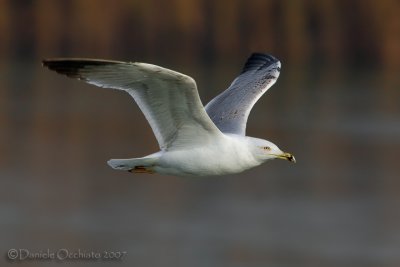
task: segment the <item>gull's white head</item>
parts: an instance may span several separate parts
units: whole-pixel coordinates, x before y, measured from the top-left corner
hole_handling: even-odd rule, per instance
[[[265,161],[278,158],[279,159],[284,159],[290,161],[294,163],[296,162],[295,157],[291,154],[283,151],[279,149],[276,145],[269,141],[261,139],[255,138],[250,138],[250,141],[253,147],[252,151],[254,155],[258,160]]]

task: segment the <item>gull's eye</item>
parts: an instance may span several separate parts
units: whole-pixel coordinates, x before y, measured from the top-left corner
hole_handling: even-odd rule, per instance
[[[264,147],[263,148],[263,149],[268,151],[272,149],[271,148],[267,146],[266,146]]]

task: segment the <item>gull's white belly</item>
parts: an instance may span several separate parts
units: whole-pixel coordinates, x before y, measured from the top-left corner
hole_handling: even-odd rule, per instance
[[[186,176],[185,175],[203,176],[218,175],[237,173],[261,164],[261,162],[255,159],[249,150],[247,144],[243,139],[239,138],[226,137],[223,142],[216,142],[206,146],[196,147],[185,150],[166,151],[162,153],[156,166],[153,167],[154,171],[165,174]]]

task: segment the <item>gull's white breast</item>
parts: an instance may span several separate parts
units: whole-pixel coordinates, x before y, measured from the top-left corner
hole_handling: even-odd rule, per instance
[[[155,171],[164,174],[185,176],[188,175],[204,176],[215,175],[220,175],[237,173],[256,166],[262,163],[254,157],[246,137],[233,134],[228,134],[217,139],[205,146],[193,147],[187,150],[183,149],[179,150],[165,151],[161,155],[157,164],[154,168]]]

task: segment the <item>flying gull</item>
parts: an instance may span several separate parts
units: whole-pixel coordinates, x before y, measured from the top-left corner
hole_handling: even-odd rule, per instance
[[[55,71],[100,87],[122,90],[130,94],[144,114],[152,129],[160,147],[160,151],[144,157],[127,159],[112,159],[107,162],[114,169],[140,173],[156,173],[181,176],[208,176],[238,173],[259,165],[269,160],[277,158],[295,162],[294,156],[279,149],[276,145],[269,141],[257,138],[246,136],[246,124],[250,111],[259,98],[275,83],[280,73],[281,67],[280,61],[271,55],[257,53],[253,53],[248,59],[240,75],[233,81],[229,88],[220,94],[203,107],[197,89],[195,80],[187,75],[155,65],[145,63],[75,58],[60,58],[43,60],[43,65]]]

